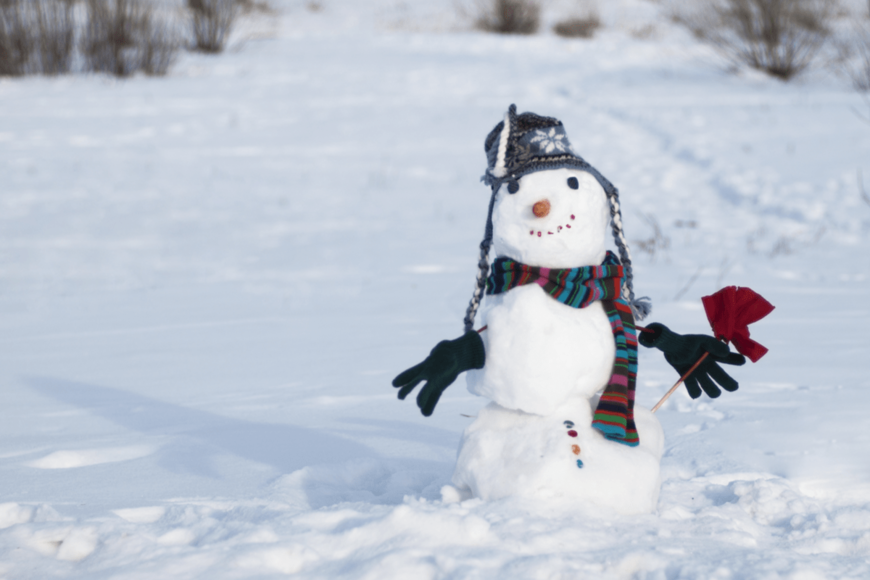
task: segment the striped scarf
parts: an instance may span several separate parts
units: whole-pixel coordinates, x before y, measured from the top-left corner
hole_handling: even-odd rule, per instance
[[[504,257],[495,260],[486,287],[487,295],[500,294],[516,287],[528,284],[538,284],[550,296],[562,303],[575,308],[583,308],[597,300],[601,302],[610,322],[616,345],[616,355],[612,373],[601,397],[593,418],[592,426],[597,429],[608,439],[631,446],[638,446],[639,440],[634,419],[634,405],[637,368],[637,341],[634,321],[629,304],[619,296],[624,271],[618,259],[612,252],[608,251],[602,266],[591,266],[566,269],[552,269],[528,266]]]

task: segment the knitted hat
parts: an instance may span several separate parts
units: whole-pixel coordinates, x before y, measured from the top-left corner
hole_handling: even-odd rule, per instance
[[[540,116],[533,113],[524,113],[517,116],[515,105],[511,105],[504,119],[490,132],[485,141],[485,147],[488,163],[488,167],[483,179],[486,183],[496,189],[504,182],[514,183],[524,175],[537,171],[561,168],[576,168],[587,171],[591,166],[573,152],[562,122],[554,118]]]
[[[485,149],[488,165],[483,181],[492,188],[484,239],[480,245],[480,255],[477,285],[464,319],[465,331],[472,330],[475,315],[480,303],[489,269],[488,255],[492,242],[492,216],[496,194],[502,184],[507,183],[509,193],[517,193],[519,180],[522,176],[533,172],[562,168],[574,168],[588,172],[597,180],[604,190],[610,203],[612,232],[624,271],[622,295],[629,302],[636,320],[641,321],[651,312],[651,303],[647,297],[636,299],[634,294],[632,264],[627,241],[624,235],[617,189],[593,167],[573,152],[562,122],[554,118],[541,116],[528,112],[517,115],[516,106],[511,104],[502,122],[490,132],[485,141]]]

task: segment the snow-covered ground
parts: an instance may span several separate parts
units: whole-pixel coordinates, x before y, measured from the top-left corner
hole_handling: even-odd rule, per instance
[[[870,124],[859,119],[868,107],[844,80],[818,71],[788,85],[748,71],[730,72],[713,52],[670,21],[662,4],[635,0],[601,3],[605,29],[592,41],[488,35],[463,28],[451,2],[323,0],[319,12],[287,0],[273,24],[249,23],[223,57],[185,55],[165,79],[85,77],[0,79],[0,578],[366,578],[791,578],[870,578],[870,381],[867,377],[870,275],[870,204],[860,196],[858,171],[870,189]],[[562,119],[577,150],[620,188],[627,234],[636,255],[636,289],[654,300],[653,319],[683,333],[709,330],[699,298],[729,284],[753,287],[778,307],[752,334],[772,351],[757,364],[734,370],[741,389],[714,401],[676,394],[658,414],[666,436],[662,494],[655,514],[614,518],[555,501],[441,502],[440,488],[449,482],[460,434],[485,401],[467,394],[463,379],[447,391],[431,419],[422,417],[412,401],[396,401],[391,377],[421,359],[437,341],[458,336],[471,290],[489,195],[479,180],[485,166],[483,139],[511,104]],[[676,377],[655,352],[640,352],[639,403],[651,407]]]

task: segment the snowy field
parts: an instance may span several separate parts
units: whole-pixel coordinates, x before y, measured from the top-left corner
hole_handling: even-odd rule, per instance
[[[497,37],[462,28],[451,2],[325,0],[317,13],[296,0],[279,2],[276,22],[249,22],[220,58],[185,54],[166,78],[117,81],[102,76],[0,80],[0,579],[362,578],[857,579],[870,577],[870,380],[867,376],[870,276],[870,204],[860,196],[858,171],[870,188],[870,125],[857,115],[868,107],[844,80],[819,70],[787,85],[750,71],[730,71],[714,53],[671,22],[661,4],[636,0],[601,3],[605,28],[593,41],[565,40],[547,32],[531,37]],[[563,119],[576,150],[620,188],[626,228],[636,259],[635,288],[655,302],[652,318],[684,333],[709,331],[699,297],[731,284],[754,288],[778,308],[751,331],[771,352],[759,362],[733,371],[741,389],[714,401],[676,394],[658,414],[666,435],[662,493],[655,514],[615,518],[561,502],[521,500],[442,502],[461,433],[486,401],[469,395],[462,379],[449,389],[431,418],[423,418],[412,401],[398,402],[390,379],[425,356],[438,340],[460,336],[486,215],[483,140],[510,105]],[[661,355],[641,349],[639,403],[651,407],[677,378]]]

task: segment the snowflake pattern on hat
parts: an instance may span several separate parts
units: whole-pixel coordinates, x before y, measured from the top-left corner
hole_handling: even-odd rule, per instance
[[[541,151],[548,154],[555,152],[563,153],[571,151],[565,132],[557,132],[556,126],[548,129],[550,130],[538,129],[534,132],[534,136],[530,141],[531,144],[536,144]]]

